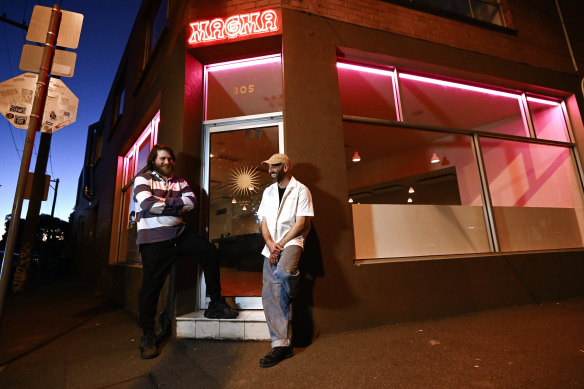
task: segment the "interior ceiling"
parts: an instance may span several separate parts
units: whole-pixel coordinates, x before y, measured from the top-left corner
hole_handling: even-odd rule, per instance
[[[436,132],[416,130],[404,128],[348,122],[344,122],[344,139],[347,150],[351,158],[353,151],[367,150],[368,158],[375,159],[395,153],[399,153],[412,148],[418,148],[425,144],[439,144],[446,145],[455,143],[460,144],[461,142],[459,138],[465,136]]]

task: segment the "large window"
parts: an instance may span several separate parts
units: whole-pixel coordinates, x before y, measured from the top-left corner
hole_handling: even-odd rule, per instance
[[[135,206],[133,198],[133,186],[135,178],[139,174],[146,168],[147,162],[147,157],[152,148],[157,142],[158,132],[158,128],[160,120],[160,110],[144,130],[136,141],[122,159],[122,172],[121,209],[121,218],[117,257],[119,262],[132,263],[137,263],[141,262],[136,243],[137,231],[136,225]]]
[[[477,20],[495,25],[504,26],[504,20],[502,16],[500,0],[385,0],[413,8],[446,16],[460,17]]]
[[[352,208],[357,259],[406,257],[436,255],[539,250],[583,247],[584,228],[583,195],[564,103],[558,99],[412,73],[398,69],[338,63],[340,95],[344,118],[344,134],[348,189],[347,200]],[[363,88],[370,94],[364,97]]]
[[[205,116],[206,120],[235,117],[266,113],[279,112],[283,110],[282,72],[281,55],[272,55],[259,57],[205,66],[205,89],[206,95]]]

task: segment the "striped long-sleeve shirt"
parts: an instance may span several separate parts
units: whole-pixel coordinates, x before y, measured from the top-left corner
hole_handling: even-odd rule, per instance
[[[192,210],[196,204],[196,197],[185,180],[177,177],[171,177],[165,181],[157,172],[146,172],[136,177],[134,184],[134,196],[137,227],[137,244],[157,242],[168,240],[175,238],[183,232],[185,225],[180,215],[184,211]]]

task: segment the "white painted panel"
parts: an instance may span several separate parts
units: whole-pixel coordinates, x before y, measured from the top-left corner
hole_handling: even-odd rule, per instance
[[[381,204],[352,204],[355,245],[355,259],[384,258],[473,253],[490,252],[482,206],[444,205]]]

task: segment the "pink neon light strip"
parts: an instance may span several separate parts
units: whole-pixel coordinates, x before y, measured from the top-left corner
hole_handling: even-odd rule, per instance
[[[152,149],[153,145],[157,143],[158,133],[158,127],[160,120],[160,110],[159,110],[135,143],[133,144],[128,152],[124,158],[124,184],[127,184],[132,177],[129,177],[130,164],[130,160],[133,159],[133,171],[137,173],[138,165],[138,157],[139,147],[145,142],[148,137],[151,142],[150,149]]]
[[[369,73],[388,76],[393,78],[393,71],[384,70],[368,67],[351,64],[339,62],[337,62],[337,68],[353,70]]]
[[[479,87],[468,85],[447,81],[403,73],[400,73],[399,76],[401,78],[413,80],[438,85],[451,87],[466,90],[506,97],[510,98],[519,99],[520,95]]]
[[[208,72],[214,72],[223,70],[234,69],[265,64],[272,63],[281,62],[281,55],[277,54],[273,55],[251,58],[243,60],[232,61],[215,64],[207,65],[206,66]]]
[[[556,107],[560,105],[560,103],[559,102],[541,99],[539,98],[527,97],[527,100],[535,103],[539,103],[547,105],[556,106]]]

